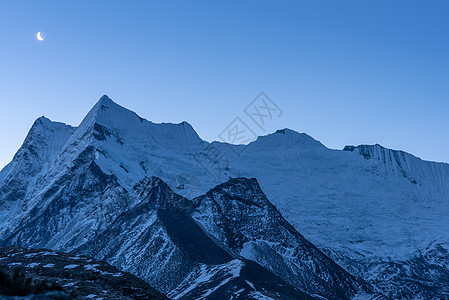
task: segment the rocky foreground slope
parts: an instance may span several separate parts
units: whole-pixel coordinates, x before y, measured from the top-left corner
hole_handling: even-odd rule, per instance
[[[0,252],[0,268],[2,272],[0,286],[0,299],[15,296],[21,296],[28,299],[73,299],[133,299],[164,300],[168,298],[154,289],[146,282],[127,272],[123,272],[104,262],[92,258],[45,249],[32,249],[20,247],[1,247]]]

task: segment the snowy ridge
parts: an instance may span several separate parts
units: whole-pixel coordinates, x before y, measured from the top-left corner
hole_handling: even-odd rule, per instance
[[[320,142],[314,139],[308,135],[304,133],[299,133],[290,129],[286,128],[284,129],[278,130],[274,133],[263,136],[259,136],[255,141],[251,143],[250,147],[267,147],[269,148],[286,146],[286,145],[305,148],[316,148],[325,147]]]

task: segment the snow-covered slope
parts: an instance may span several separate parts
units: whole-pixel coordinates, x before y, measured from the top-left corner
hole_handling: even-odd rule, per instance
[[[190,198],[200,195],[231,177],[257,178],[268,198],[296,230],[352,273],[376,284],[378,289],[392,296],[411,290],[410,295],[424,293],[444,277],[448,259],[444,254],[449,248],[449,223],[445,220],[449,212],[449,165],[424,161],[404,152],[390,150],[377,145],[373,146],[345,147],[346,151],[329,149],[309,136],[286,129],[259,138],[247,146],[238,146],[215,142],[211,144],[201,140],[189,124],[156,124],[143,119],[104,96],[89,113],[77,129],[61,125],[66,133],[59,143],[44,139],[54,151],[39,163],[28,162],[39,170],[26,173],[33,168],[25,167],[22,172],[17,166],[27,164],[27,158],[19,154],[25,146],[21,148],[11,164],[0,172],[0,202],[3,208],[1,213],[12,220],[3,226],[18,225],[45,193],[58,193],[57,182],[75,167],[87,148],[96,166],[108,176],[113,176],[126,192],[146,176],[157,176],[170,184],[174,191]],[[427,274],[413,271],[403,276],[392,276],[412,268],[415,259],[420,259],[419,269],[430,269],[438,262],[440,276],[436,279]],[[27,205],[15,200],[25,198],[26,189]],[[445,292],[436,287],[436,294]],[[13,180],[15,176],[23,176],[20,180]],[[412,285],[404,285],[404,280]]]

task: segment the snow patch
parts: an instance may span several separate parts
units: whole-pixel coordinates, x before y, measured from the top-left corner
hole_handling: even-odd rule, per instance
[[[41,264],[42,263],[36,263],[34,262],[29,264],[25,267],[29,268],[33,268]]]
[[[66,269],[73,269],[77,267],[79,267],[79,265],[75,264],[69,264],[71,265],[67,265],[63,268]]]

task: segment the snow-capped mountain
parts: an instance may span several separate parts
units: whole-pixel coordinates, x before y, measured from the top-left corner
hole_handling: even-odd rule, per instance
[[[311,256],[318,263],[323,254],[313,246],[311,254],[297,253],[308,239],[353,275],[364,279],[377,291],[389,297],[425,298],[440,297],[447,293],[449,234],[449,224],[446,220],[449,210],[449,165],[424,161],[404,152],[391,150],[378,146],[349,146],[342,150],[329,149],[308,135],[285,129],[263,136],[246,146],[203,141],[188,123],[174,124],[155,124],[118,105],[104,95],[87,115],[78,128],[52,122],[44,118],[38,119],[11,163],[0,172],[0,239],[3,244],[32,245],[73,252],[94,241],[117,221],[137,236],[136,226],[120,217],[146,201],[137,191],[146,177],[157,176],[170,185],[173,191],[190,199],[206,194],[193,200],[194,206],[187,209],[189,215],[216,244],[239,257],[227,262],[235,266],[251,260],[290,284],[306,289],[301,284],[312,278],[317,282],[322,279],[303,258]],[[250,206],[246,197],[213,193],[231,177],[255,178],[272,204],[264,200],[257,204],[264,197],[250,184],[246,187],[254,202]],[[185,291],[199,270],[206,272],[200,278],[213,277],[209,270],[226,270],[231,268],[219,264],[213,266],[199,266],[186,277],[191,279],[183,282]],[[339,285],[342,281],[340,277],[331,275],[327,281]],[[124,261],[118,251],[114,256],[118,265]],[[237,212],[236,208],[245,210],[245,215],[226,216]],[[235,226],[249,226],[247,232],[236,230]],[[261,227],[257,227],[253,218],[261,219]],[[174,289],[172,295],[182,295],[183,291]],[[297,267],[304,281],[297,280]],[[274,234],[281,234],[285,240],[277,240]],[[279,256],[276,261],[263,255]],[[140,218],[149,218],[152,213],[148,212]],[[150,220],[142,228],[152,227]],[[256,234],[249,229],[257,229],[262,233]],[[351,275],[346,283],[353,284]],[[323,292],[326,285],[318,284]],[[337,274],[335,269],[328,274]]]
[[[41,139],[48,144],[39,146],[53,149],[59,146],[59,153],[45,163],[45,171],[32,182],[28,182],[28,189],[23,198],[11,199],[16,210],[5,208],[4,231],[0,238],[1,245],[15,245],[66,251],[93,256],[106,261],[145,280],[157,289],[175,299],[189,299],[193,297],[238,298],[242,299],[263,297],[271,299],[286,299],[309,298],[306,293],[326,296],[334,299],[350,297],[362,289],[353,277],[302,238],[299,246],[303,251],[316,253],[307,257],[309,264],[320,268],[320,277],[312,278],[305,284],[296,286],[284,280],[277,271],[264,268],[254,259],[247,259],[237,251],[218,241],[190,215],[193,211],[202,213],[200,207],[194,208],[193,202],[173,192],[166,183],[156,177],[145,177],[130,188],[126,185],[133,181],[116,175],[111,171],[126,170],[118,154],[112,160],[111,155],[120,152],[107,144],[112,137],[115,146],[133,140],[141,139],[148,127],[125,138],[126,132],[96,123],[100,120],[109,120],[103,114],[113,103],[108,99],[103,98],[67,140],[66,144],[51,145],[52,139]],[[190,126],[158,125],[148,122],[148,126],[155,128],[156,135],[160,132],[159,139],[172,136],[172,140],[159,143],[150,136],[151,149],[163,151],[172,146],[177,148],[183,143],[197,147],[202,141],[195,142]],[[141,124],[145,121],[115,105],[116,114],[127,120],[133,118]],[[23,187],[8,180],[6,186],[11,190]],[[176,140],[176,135],[184,135],[187,130],[185,141]],[[303,266],[299,266],[296,271],[310,272]],[[350,288],[342,294],[340,288],[345,285]],[[46,156],[38,156],[37,162],[44,161]],[[132,152],[132,147],[120,156]],[[334,274],[338,274],[338,281],[333,280]],[[255,197],[266,197],[259,192]],[[323,289],[324,283],[330,291]],[[104,107],[106,100],[110,106]],[[103,169],[109,170],[107,175]],[[259,230],[255,224],[254,230]]]

